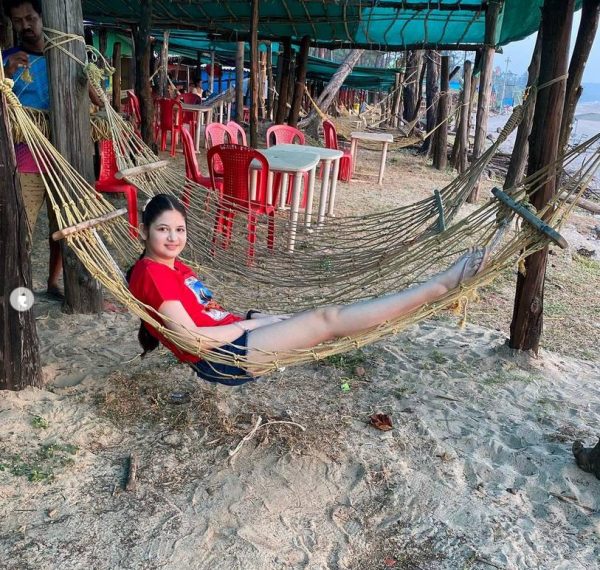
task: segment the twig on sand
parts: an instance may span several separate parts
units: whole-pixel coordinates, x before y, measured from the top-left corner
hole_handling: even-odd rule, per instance
[[[580,503],[577,498],[572,496],[559,494],[560,493],[549,492],[550,495],[566,503],[573,504],[588,513],[592,514],[597,512],[596,510]]]
[[[284,424],[293,425],[299,428],[303,431],[307,429],[300,424],[290,421],[278,420],[268,421],[262,424],[262,417],[259,415],[255,424],[249,433],[245,436],[240,441],[234,449],[229,451],[229,457],[231,458],[237,454],[240,450],[246,441],[250,440],[260,428],[271,425],[276,424]]]
[[[129,457],[128,464],[127,481],[126,479],[125,490],[128,491],[134,491],[137,487],[137,483],[136,479],[137,471],[139,464],[139,459],[136,453],[131,453]]]
[[[499,570],[504,570],[504,567],[496,564],[493,562],[484,558],[477,556],[474,560],[481,563],[486,564]]]

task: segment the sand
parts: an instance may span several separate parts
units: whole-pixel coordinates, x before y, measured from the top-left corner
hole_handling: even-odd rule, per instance
[[[576,467],[570,448],[576,438],[595,445],[600,421],[600,364],[542,350],[538,358],[508,350],[505,332],[469,324],[461,330],[447,313],[372,346],[325,363],[292,368],[237,389],[199,383],[163,349],[141,361],[135,335],[139,321],[116,306],[100,315],[67,315],[43,295],[44,261],[43,229],[38,226],[35,262],[36,315],[46,387],[0,394],[0,567],[7,569],[245,569],[299,568],[368,570],[391,568],[422,569],[492,568],[597,569],[600,555],[600,480]],[[136,490],[124,491],[128,457],[134,452],[139,458]],[[394,429],[382,432],[369,424],[371,414],[389,414]],[[345,189],[350,204],[372,187],[355,183]],[[189,393],[189,403],[170,404],[173,391]]]

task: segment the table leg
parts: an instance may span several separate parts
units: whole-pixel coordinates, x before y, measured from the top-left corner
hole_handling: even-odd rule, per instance
[[[255,201],[256,197],[257,185],[258,176],[258,172],[256,169],[252,169],[250,173],[250,199]]]
[[[318,227],[322,226],[324,222],[328,196],[329,188],[329,183],[331,164],[331,160],[323,160],[322,182],[317,224]]]
[[[279,205],[278,209],[283,211],[286,207],[286,201],[288,189],[289,177],[287,173],[283,172],[281,174],[280,188],[279,201]]]
[[[200,139],[202,123],[203,113],[199,112],[197,115],[195,134],[195,138],[194,143],[196,152],[200,152]]]
[[[333,170],[331,184],[331,188],[329,194],[329,200],[327,216],[331,217],[335,217],[334,211],[334,207],[339,171],[340,163],[341,159],[337,159],[334,161]]]
[[[290,230],[288,250],[290,253],[294,251],[295,240],[299,213],[300,198],[301,192],[302,172],[296,172],[294,176],[292,202],[290,216]]]
[[[350,150],[352,169],[351,167],[350,179],[354,173],[356,167],[357,145],[357,139],[353,138],[352,137]]]
[[[273,203],[273,181],[274,175],[273,171],[269,170],[267,181],[267,204],[272,205]],[[251,199],[255,199],[255,195],[254,197]]]
[[[312,211],[314,194],[314,190],[316,175],[316,166],[309,172],[309,181],[308,188],[304,191],[308,192],[307,196],[305,218],[305,227],[310,228],[312,217]]]
[[[388,147],[389,142],[384,142],[381,157],[381,161],[380,165],[379,174],[378,184],[382,186],[383,177],[384,173]]]
[[[223,123],[223,114],[224,106],[223,102],[221,102],[219,108],[219,122],[222,123]]]

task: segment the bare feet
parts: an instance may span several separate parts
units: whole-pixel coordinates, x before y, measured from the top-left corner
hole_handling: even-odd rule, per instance
[[[469,250],[464,254],[450,267],[445,271],[439,275],[441,281],[449,290],[453,289],[465,281],[475,276],[483,270],[487,264],[490,251],[486,246],[482,248],[473,248]]]

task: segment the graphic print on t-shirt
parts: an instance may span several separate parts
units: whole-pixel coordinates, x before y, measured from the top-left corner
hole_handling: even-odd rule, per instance
[[[205,307],[206,313],[213,319],[219,321],[230,315],[228,312],[214,306],[214,302],[212,300],[213,294],[203,283],[194,276],[191,276],[186,278],[184,282],[187,287],[193,292],[198,302]]]

